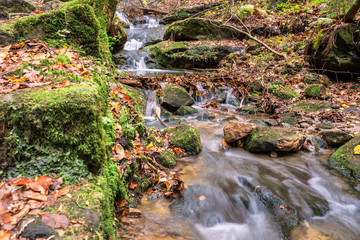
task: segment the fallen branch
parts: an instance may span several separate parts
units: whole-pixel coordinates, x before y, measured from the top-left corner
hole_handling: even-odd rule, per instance
[[[169,127],[168,126],[164,124],[164,123],[158,115],[155,110],[156,109],[153,110],[156,117],[165,128]]]
[[[144,14],[152,12],[155,13],[163,15],[166,15],[170,13],[168,12],[166,12],[154,9],[149,8],[139,7],[138,9],[143,11]]]

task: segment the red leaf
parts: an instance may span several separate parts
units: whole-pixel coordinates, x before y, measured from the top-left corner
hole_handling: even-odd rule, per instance
[[[132,191],[133,190],[137,187],[137,183],[133,182],[131,183],[130,183],[129,187]]]

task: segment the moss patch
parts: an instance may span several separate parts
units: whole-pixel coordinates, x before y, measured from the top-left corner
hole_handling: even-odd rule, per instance
[[[270,84],[267,90],[275,96],[283,100],[288,100],[296,98],[298,98],[299,95],[296,91],[289,87],[283,87],[276,84]]]
[[[187,152],[191,154],[197,154],[201,152],[202,148],[200,137],[198,130],[192,127],[184,125],[184,126],[177,127],[172,129],[165,129],[164,131],[169,133],[170,135],[170,142],[176,147],[182,148],[183,149]]]
[[[172,168],[176,166],[177,161],[176,157],[174,153],[168,150],[164,150],[156,160],[159,163],[165,167]]]
[[[174,113],[177,115],[183,116],[188,115],[194,114],[198,113],[198,110],[190,106],[182,106]]]
[[[326,95],[326,89],[324,85],[320,84],[310,84],[310,85],[306,87],[305,92],[307,96],[315,98],[324,98]]]

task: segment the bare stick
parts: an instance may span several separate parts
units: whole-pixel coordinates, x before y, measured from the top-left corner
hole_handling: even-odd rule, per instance
[[[167,127],[158,115],[155,110],[154,108],[153,110],[156,117],[165,128],[167,128]]]

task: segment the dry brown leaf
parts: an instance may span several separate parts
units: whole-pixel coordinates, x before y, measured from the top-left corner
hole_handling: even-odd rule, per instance
[[[42,215],[42,217],[41,221],[46,225],[54,229],[59,228],[67,229],[69,222],[68,218],[64,215],[63,214],[49,213],[51,214],[46,214]]]
[[[10,222],[11,224],[16,225],[22,218],[24,216],[30,211],[30,205],[27,204],[20,212],[12,216]]]
[[[10,234],[3,230],[0,230],[0,240],[9,240],[10,238]]]
[[[46,202],[48,198],[46,195],[39,193],[37,194],[35,194],[27,197],[28,199],[33,200],[44,202]]]
[[[52,177],[48,176],[43,176],[33,182],[28,184],[29,186],[33,191],[40,192],[43,194],[45,194],[48,190],[49,187],[53,182],[54,181]]]

